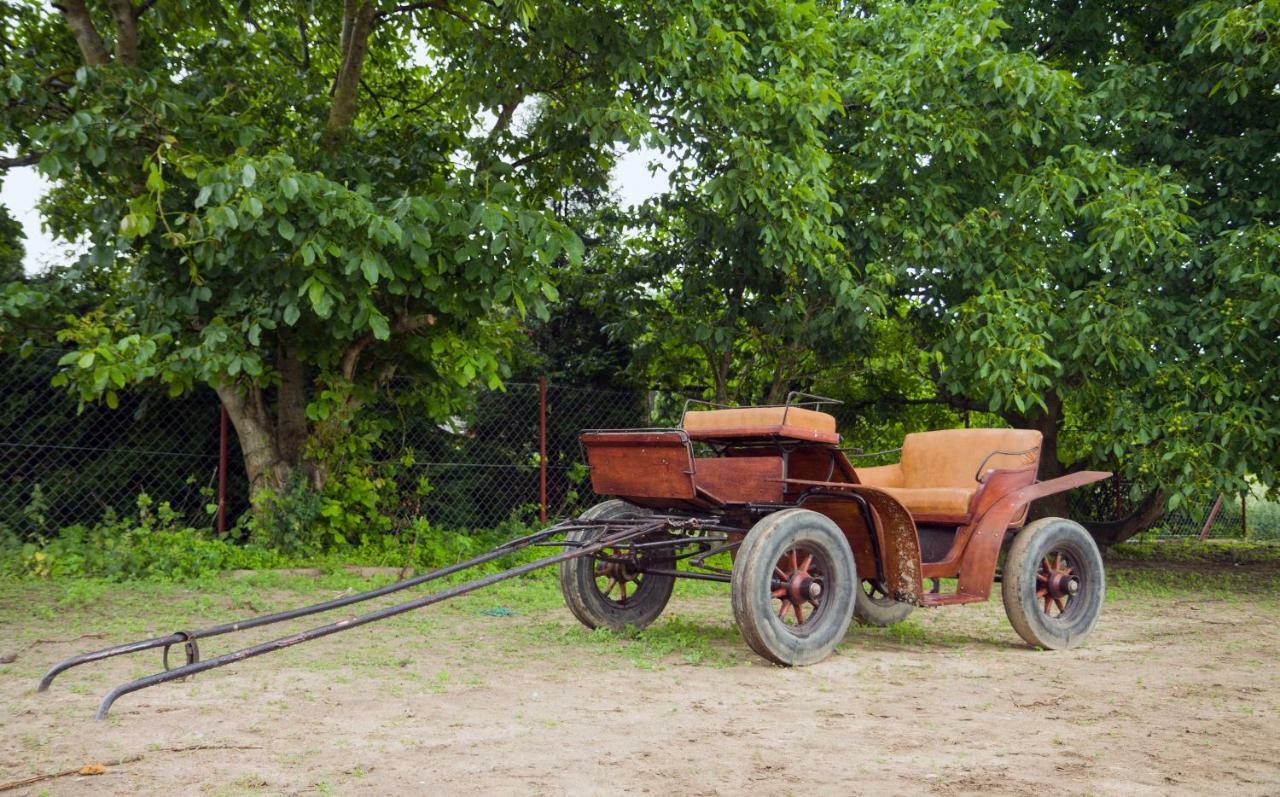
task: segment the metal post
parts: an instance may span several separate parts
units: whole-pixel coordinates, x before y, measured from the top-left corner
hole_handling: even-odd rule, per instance
[[[547,442],[546,409],[547,385],[545,377],[539,377],[539,437],[540,519],[542,523],[547,523]]]
[[[220,535],[226,532],[226,479],[228,455],[228,414],[225,406],[220,404],[219,421],[219,452],[217,510],[217,530]]]
[[[1203,525],[1199,538],[1200,541],[1205,541],[1207,538],[1223,504],[1223,497],[1220,493],[1209,512]]]

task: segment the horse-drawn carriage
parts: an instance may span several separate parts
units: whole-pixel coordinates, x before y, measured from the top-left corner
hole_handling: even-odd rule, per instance
[[[856,468],[841,443],[834,417],[817,409],[831,400],[793,393],[784,405],[738,408],[687,406],[678,428],[585,431],[581,435],[595,493],[611,497],[584,513],[463,562],[372,590],[310,606],[194,631],[183,631],[76,656],[53,667],[39,685],[43,692],[59,673],[81,664],[148,649],[163,648],[165,670],[118,686],[102,698],[99,719],[121,695],[247,659],[425,606],[544,567],[556,566],[569,610],[588,627],[645,627],[661,614],[679,577],[729,583],[734,616],[747,644],[767,661],[802,666],[825,659],[842,639],[852,618],[877,626],[901,622],[914,608],[985,601],[998,580],[1009,620],[1022,639],[1042,649],[1076,646],[1096,624],[1105,590],[1102,560],[1090,535],[1077,523],[1057,517],[1024,523],[1033,500],[1108,477],[1105,472],[1081,472],[1038,483],[1040,433],[1013,429],[954,429],[906,435],[898,463]],[[200,659],[199,640],[329,611],[427,583],[535,545],[562,546],[556,554],[394,605],[208,659]],[[186,662],[170,669],[169,650],[180,647]],[[996,568],[1007,541],[1004,565]]]

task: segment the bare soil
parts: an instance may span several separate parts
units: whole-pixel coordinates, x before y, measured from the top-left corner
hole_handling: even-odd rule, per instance
[[[1089,646],[1066,652],[1036,652],[1024,646],[1009,627],[997,595],[988,604],[917,612],[906,624],[890,631],[853,628],[835,656],[809,669],[777,669],[750,655],[733,628],[726,596],[701,587],[680,595],[653,630],[628,637],[584,633],[555,601],[554,589],[545,579],[379,624],[122,698],[105,723],[91,719],[99,698],[112,684],[156,669],[154,652],[70,671],[44,696],[33,692],[40,671],[63,656],[118,641],[331,596],[334,590],[242,587],[214,594],[170,587],[138,592],[109,586],[85,595],[61,586],[0,585],[0,653],[18,657],[0,668],[0,784],[95,763],[106,765],[104,774],[58,777],[10,794],[743,794],[1280,794],[1280,632],[1277,591],[1179,590],[1137,579],[1116,587]],[[206,657],[229,647],[209,640]]]

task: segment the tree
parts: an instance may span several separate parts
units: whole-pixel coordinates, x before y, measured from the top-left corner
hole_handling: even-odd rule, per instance
[[[10,215],[7,207],[0,205],[0,285],[22,280],[24,274],[23,263],[25,256],[25,234],[20,223]]]
[[[721,65],[741,56],[718,20],[742,13],[782,13],[789,4],[692,2],[655,9],[644,3],[394,2],[359,0],[330,4],[198,2],[112,3],[62,2],[53,13],[27,7],[6,16],[1,137],[19,153],[6,164],[34,162],[58,184],[45,206],[48,223],[67,237],[87,236],[92,248],[76,269],[112,275],[110,297],[61,332],[71,346],[60,381],[113,406],[124,386],[158,381],[176,396],[203,382],[216,389],[235,426],[255,490],[280,488],[298,471],[319,486],[326,474],[316,450],[343,437],[349,419],[396,374],[415,378],[429,410],[441,413],[476,382],[497,387],[526,316],[545,317],[554,298],[552,266],[578,260],[583,242],[555,211],[567,193],[605,188],[612,141],[661,140],[654,114],[678,120],[697,114],[688,101],[702,91],[727,95],[721,82],[738,74]]]
[[[1128,104],[1134,115],[1119,119],[1099,111],[1106,98],[1021,46],[1008,46],[1006,15],[1035,22],[1036,12],[1001,14],[993,2],[956,9],[948,3],[880,4],[872,15],[850,16],[844,50],[850,54],[845,115],[833,119],[832,140],[845,191],[837,199],[846,210],[844,240],[853,257],[893,273],[899,310],[912,323],[916,345],[932,356],[917,361],[940,403],[997,413],[1011,423],[1043,431],[1042,478],[1087,466],[1109,465],[1148,488],[1137,514],[1126,523],[1093,527],[1104,543],[1124,538],[1157,517],[1164,504],[1196,491],[1238,488],[1245,468],[1270,473],[1275,456],[1257,446],[1275,435],[1275,414],[1255,400],[1232,402],[1227,383],[1242,385],[1232,332],[1242,321],[1231,308],[1216,307],[1217,325],[1205,322],[1205,288],[1240,283],[1197,257],[1193,191],[1166,159],[1131,159],[1096,132],[1099,124],[1134,139],[1142,105]],[[1275,339],[1262,334],[1255,352],[1274,358]],[[1217,413],[1205,402],[1204,385],[1220,393]],[[1047,503],[1043,510],[1061,515],[1065,508]]]
[[[659,127],[677,157],[669,191],[643,208],[639,226],[611,281],[624,309],[614,333],[635,342],[655,381],[678,390],[709,385],[708,397],[719,400],[779,402],[818,368],[857,349],[884,303],[875,278],[842,258],[825,123],[840,111],[836,15],[826,5],[760,5],[727,25],[706,30],[704,47],[721,47],[729,56],[702,69],[702,85],[695,114],[664,119]]]

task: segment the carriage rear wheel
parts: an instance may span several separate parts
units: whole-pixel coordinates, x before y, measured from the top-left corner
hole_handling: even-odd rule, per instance
[[[888,627],[904,621],[913,611],[914,605],[895,600],[889,595],[882,581],[864,578],[860,582],[860,587],[855,593],[853,616],[858,623],[871,626]]]
[[[801,666],[815,663],[827,657],[841,641],[850,622],[857,580],[855,564],[847,541],[837,525],[824,515],[795,507],[773,513],[760,520],[747,534],[737,554],[732,574],[731,597],[735,618],[746,643],[762,657],[777,664]]]
[[[1102,558],[1091,535],[1079,524],[1063,518],[1045,518],[1029,524],[1017,534],[1009,550],[1002,573],[1002,598],[1011,624],[1021,637],[1032,646],[1047,649],[1073,648],[1081,644],[1097,623],[1105,595],[1105,579]]]
[[[643,572],[630,558],[611,548],[604,548],[598,555],[567,560],[560,564],[560,583],[562,594],[569,609],[580,622],[592,629],[603,627],[618,631],[628,627],[644,628],[660,616],[672,593],[674,577]],[[585,520],[597,519],[604,520],[642,517],[651,513],[647,510],[614,498],[593,506],[580,517]],[[566,535],[566,541],[586,543],[604,533],[604,527],[577,529]],[[673,563],[666,558],[652,557],[649,563],[672,570]]]

